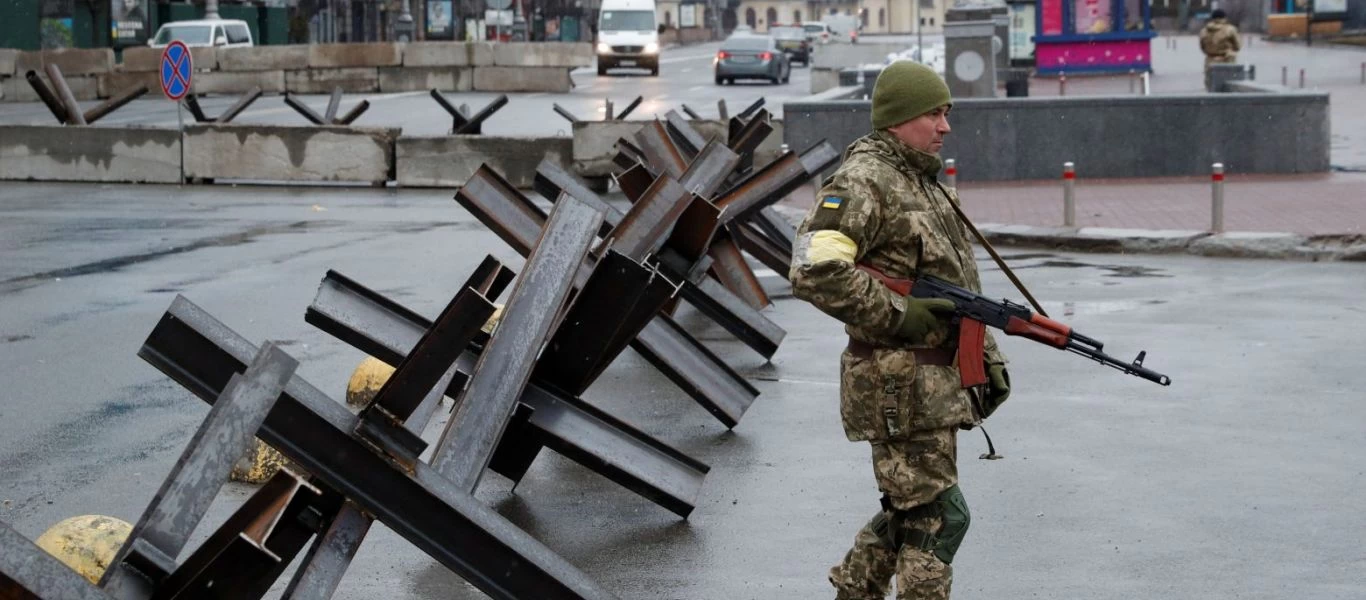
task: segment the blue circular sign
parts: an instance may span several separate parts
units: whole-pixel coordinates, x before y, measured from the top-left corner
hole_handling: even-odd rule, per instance
[[[176,40],[165,47],[161,55],[160,70],[160,83],[163,91],[167,98],[177,102],[189,93],[193,74],[193,62],[191,54],[188,48],[183,42]]]

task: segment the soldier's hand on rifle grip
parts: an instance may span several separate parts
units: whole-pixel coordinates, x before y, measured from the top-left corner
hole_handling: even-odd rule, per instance
[[[952,316],[956,306],[951,300],[943,299],[923,299],[910,296],[904,297],[905,307],[901,320],[896,330],[896,335],[913,345],[924,344],[930,333],[937,331],[943,331],[947,329],[947,319]]]

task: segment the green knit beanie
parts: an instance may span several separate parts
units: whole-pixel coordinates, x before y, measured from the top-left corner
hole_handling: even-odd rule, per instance
[[[930,68],[920,63],[908,60],[900,60],[893,63],[882,70],[875,83],[872,98],[872,126],[874,130],[886,129],[922,115],[940,106],[952,103],[950,92],[944,81]]]

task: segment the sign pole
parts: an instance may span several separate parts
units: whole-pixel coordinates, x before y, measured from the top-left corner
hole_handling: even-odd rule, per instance
[[[183,114],[183,100],[176,102],[177,106],[177,112],[179,136],[180,156],[180,185],[185,185],[185,175],[184,162],[185,151],[184,146],[185,142]]]
[[[159,71],[161,88],[167,99],[174,101],[177,107],[178,137],[180,145],[180,184],[185,185],[185,132],[183,114],[183,100],[191,91],[194,71],[192,53],[182,42],[178,40],[172,42],[162,50]]]

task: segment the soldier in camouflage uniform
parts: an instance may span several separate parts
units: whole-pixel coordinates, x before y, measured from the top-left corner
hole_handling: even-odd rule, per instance
[[[1221,63],[1237,63],[1237,54],[1241,49],[1241,44],[1239,32],[1236,26],[1228,22],[1225,12],[1221,9],[1215,9],[1211,14],[1211,18],[1202,29],[1199,36],[1201,50],[1206,55],[1205,68],[1208,72],[1210,64]]]
[[[984,355],[990,382],[984,390],[962,390],[958,367],[954,362],[957,332],[949,320],[953,305],[947,300],[903,297],[884,286],[879,277],[907,279],[929,274],[971,290],[980,291],[979,276],[965,225],[955,215],[956,194],[936,181],[942,165],[938,152],[949,129],[950,94],[944,82],[929,67],[902,60],[886,68],[874,84],[871,133],[850,144],[841,167],[825,183],[799,231],[790,276],[795,295],[846,324],[849,342],[841,357],[840,413],[848,440],[871,442],[873,469],[882,497],[882,508],[855,537],[853,549],[828,574],[839,599],[884,599],[895,574],[898,599],[948,599],[952,575],[950,563],[967,527],[968,511],[957,486],[956,433],[986,418],[1010,394],[1005,359],[988,333]]]

